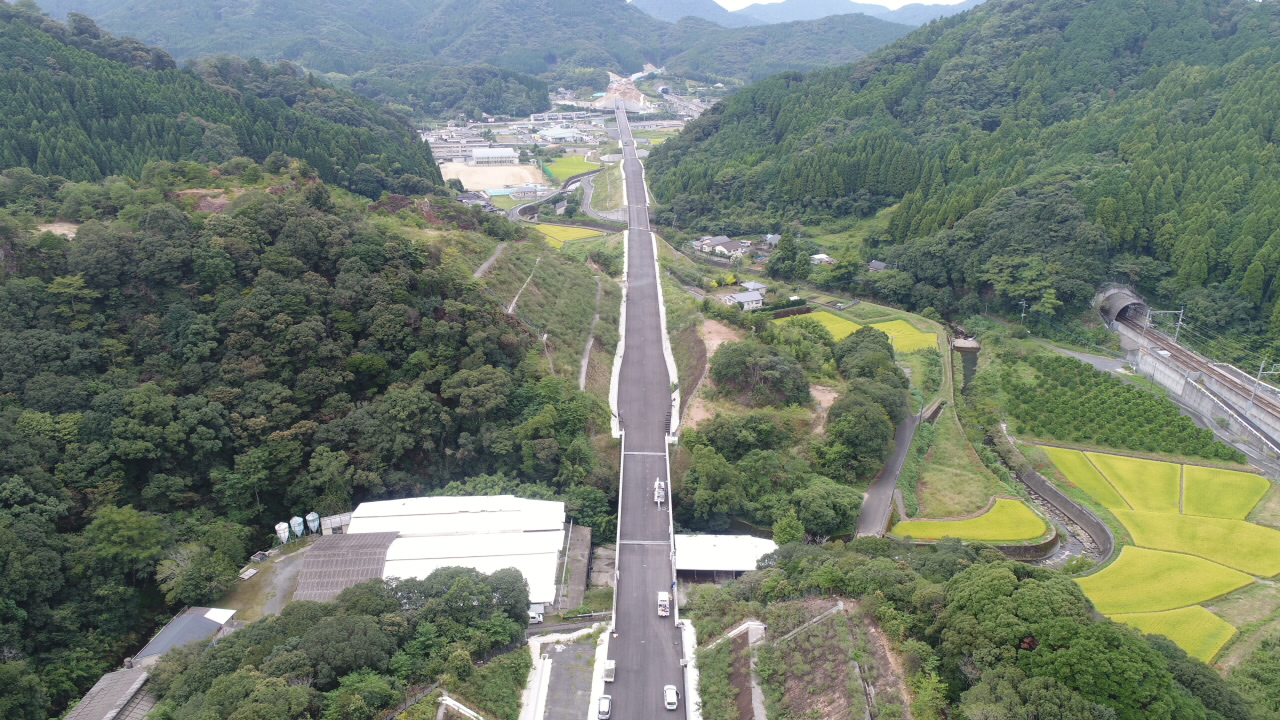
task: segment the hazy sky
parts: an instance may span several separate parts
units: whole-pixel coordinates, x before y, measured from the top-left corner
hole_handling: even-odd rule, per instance
[[[915,2],[920,2],[924,4],[954,4],[962,0],[858,0],[863,2],[885,6],[894,9]],[[765,4],[782,0],[715,0],[722,6],[730,10],[737,10],[757,2]]]

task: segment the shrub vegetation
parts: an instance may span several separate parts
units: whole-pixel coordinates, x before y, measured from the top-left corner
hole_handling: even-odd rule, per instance
[[[1210,430],[1199,428],[1169,400],[1129,385],[1074,358],[1038,353],[1019,358],[1010,354],[1005,357],[1001,377],[1007,413],[1014,421],[1011,428],[1015,433],[1067,442],[1090,443],[1114,448],[1245,462],[1243,453],[1217,441]],[[1029,375],[1021,370],[1028,366],[1033,370]]]

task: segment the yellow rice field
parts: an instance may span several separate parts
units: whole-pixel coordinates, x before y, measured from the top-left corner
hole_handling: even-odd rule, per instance
[[[954,520],[909,520],[898,522],[890,532],[899,537],[911,537],[919,539],[936,539],[951,537],[967,540],[994,542],[1006,542],[1030,540],[1040,537],[1049,530],[1043,519],[1019,500],[997,498],[993,507],[985,513],[974,518]]]

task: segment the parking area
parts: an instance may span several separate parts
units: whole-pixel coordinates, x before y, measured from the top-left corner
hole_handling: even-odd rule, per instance
[[[590,700],[593,667],[597,645],[595,638],[569,643],[558,643],[543,647],[543,653],[551,659],[551,675],[547,695],[545,720],[581,720],[588,716]]]

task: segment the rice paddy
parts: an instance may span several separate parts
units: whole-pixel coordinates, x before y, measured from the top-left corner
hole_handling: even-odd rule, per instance
[[[1237,631],[1233,626],[1202,607],[1198,605],[1161,612],[1111,615],[1111,619],[1134,627],[1145,633],[1164,635],[1177,644],[1189,654],[1207,662],[1211,661]]]
[[[894,320],[889,322],[875,323],[871,325],[889,335],[895,351],[899,353],[907,353],[927,348],[938,348],[937,333],[923,333],[909,323],[903,320]]]
[[[1119,558],[1102,570],[1077,581],[1098,610],[1105,614],[1164,611],[1183,607],[1217,598],[1254,581],[1250,576],[1211,561],[1189,555],[1125,546]]]
[[[1271,577],[1280,574],[1280,531],[1238,520],[1161,513],[1114,510],[1115,515],[1133,535],[1135,544],[1144,547],[1198,556],[1261,577]]]
[[[567,241],[578,240],[603,235],[604,233],[592,229],[539,223],[531,226],[544,236],[548,244],[558,249]]]
[[[1180,506],[1180,483],[1181,467],[1176,464],[1151,461],[1115,455],[1088,452],[1084,454],[1111,483],[1134,510],[1151,512],[1178,513]]]
[[[898,523],[890,530],[894,536],[922,539],[940,539],[944,537],[952,537],[967,540],[993,542],[1013,542],[1031,540],[1041,537],[1049,530],[1045,521],[1020,500],[997,498],[991,509],[977,517],[953,520],[906,520]]]
[[[1131,534],[1135,546],[1124,547],[1115,562],[1097,573],[1077,580],[1099,611],[1145,632],[1165,635],[1194,656],[1210,662],[1235,633],[1234,626],[1198,605],[1248,585],[1254,577],[1270,577],[1280,574],[1280,531],[1243,520],[1268,491],[1270,482],[1258,475],[1193,465],[1182,465],[1107,454],[1041,447],[1066,479],[1113,513]]]
[[[809,318],[817,321],[830,331],[834,339],[838,341],[859,330],[863,326],[828,312],[818,311],[774,320],[775,323],[785,323],[797,318]]]
[[[1266,479],[1254,474],[1192,465],[1186,465],[1183,469],[1183,510],[1184,514],[1236,519],[1244,519],[1267,492],[1270,484]]]
[[[1112,485],[1098,470],[1081,451],[1044,446],[1040,447],[1069,482],[1084,491],[1096,500],[1104,507],[1111,509],[1118,508],[1128,510],[1129,506]]]

